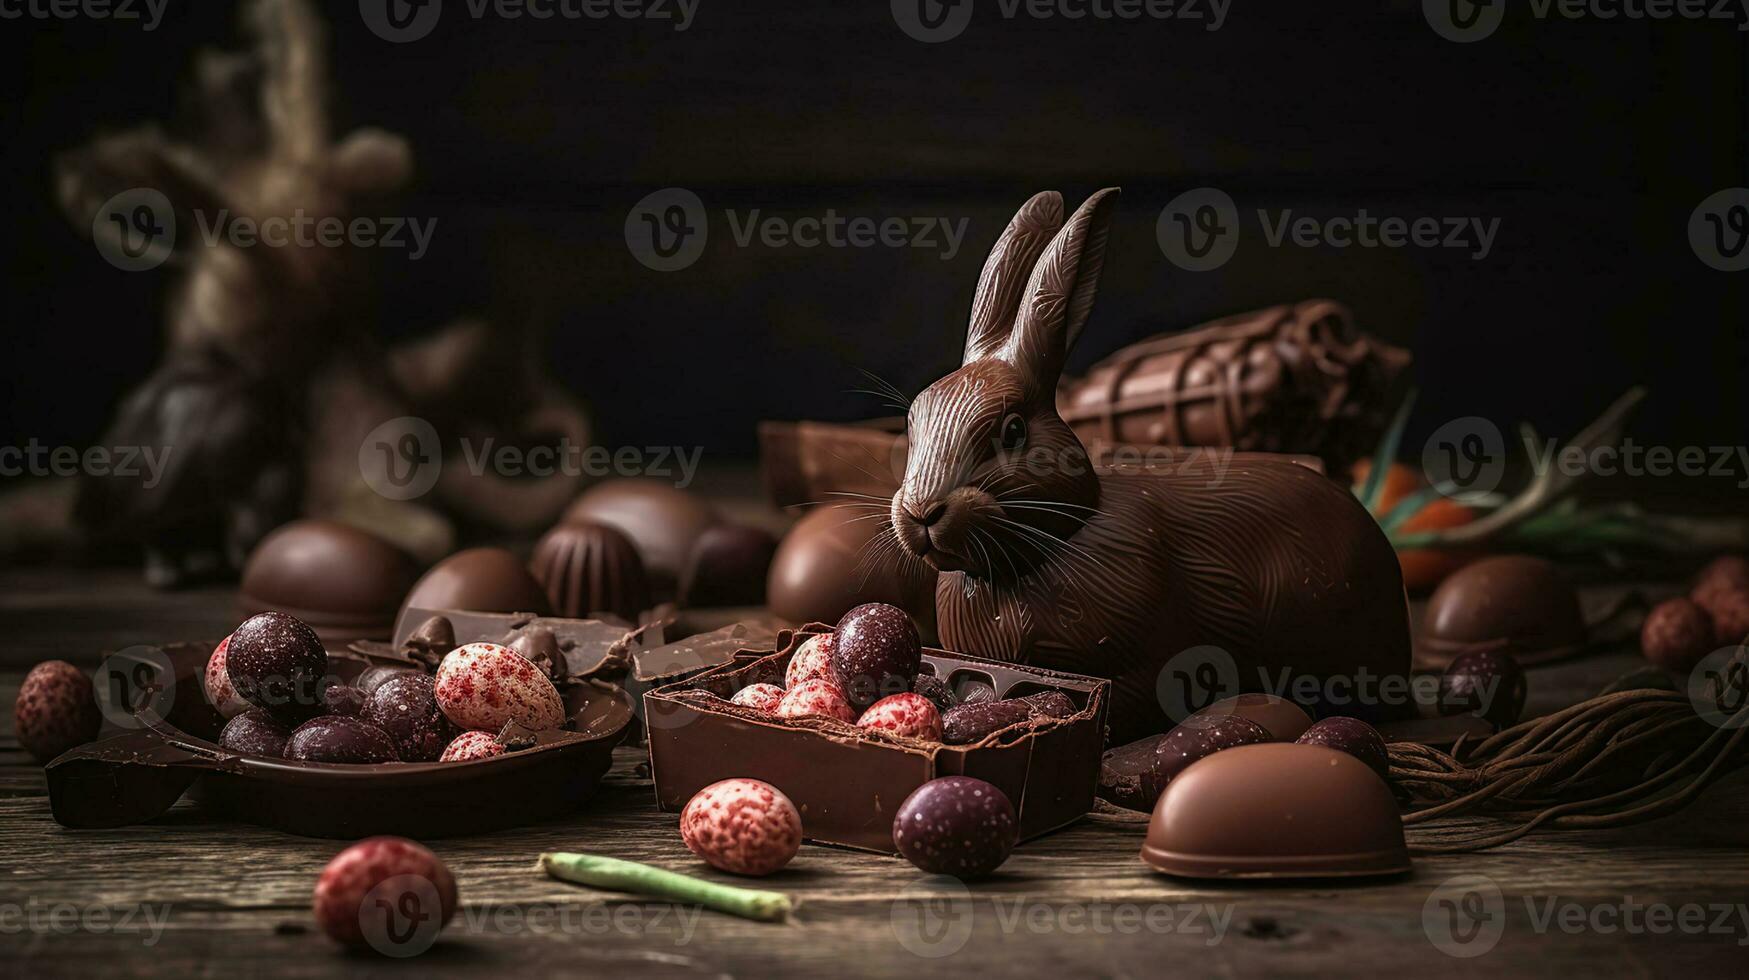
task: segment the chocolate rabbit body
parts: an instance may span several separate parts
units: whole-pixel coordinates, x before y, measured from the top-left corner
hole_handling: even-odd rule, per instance
[[[1350,493],[1318,473],[1291,462],[1235,460],[1224,473],[1210,456],[1163,473],[1097,476],[1077,438],[1057,414],[1052,395],[1064,356],[1092,306],[1115,190],[1096,194],[1063,226],[1060,196],[1043,193],[1024,206],[992,251],[979,284],[963,367],[920,394],[909,413],[911,451],[904,483],[893,499],[890,516],[900,547],[943,571],[937,587],[938,628],[944,647],[975,654],[1108,677],[1114,681],[1111,739],[1117,743],[1169,728],[1180,706],[1196,707],[1161,685],[1167,667],[1214,663],[1221,687],[1275,688],[1287,677],[1318,679],[1407,674],[1410,653],[1407,610],[1397,560],[1385,536]],[[1378,713],[1376,703],[1340,705],[1340,713]],[[1224,653],[1184,652],[1212,645]],[[1352,692],[1336,686],[1337,701]]]

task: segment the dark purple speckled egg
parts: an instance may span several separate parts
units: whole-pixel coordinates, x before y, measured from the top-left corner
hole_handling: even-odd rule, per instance
[[[231,634],[226,655],[226,669],[235,691],[243,699],[288,724],[295,724],[322,712],[321,689],[328,657],[320,639],[310,627],[291,615],[269,611],[250,617]]]
[[[1256,721],[1236,714],[1216,717],[1192,717],[1175,727],[1156,745],[1154,761],[1146,779],[1146,791],[1150,799],[1156,799],[1169,783],[1192,764],[1214,753],[1239,746],[1273,741],[1271,733]]]
[[[387,763],[397,761],[392,739],[380,727],[358,718],[326,714],[310,720],[295,729],[286,744],[285,757],[297,761],[361,764]]]
[[[1007,859],[1018,839],[1017,813],[1007,796],[995,785],[972,777],[950,776],[928,781],[911,794],[898,809],[894,822],[894,843],[903,856],[922,871],[967,879],[989,875]]]
[[[233,752],[277,758],[283,758],[286,744],[291,731],[260,708],[249,708],[228,721],[220,733],[218,744],[223,748]]]
[[[921,642],[917,628],[908,613],[898,607],[881,603],[866,603],[850,610],[837,624],[832,651],[833,665],[854,707],[859,710],[888,695],[909,691],[919,671],[921,660]]]
[[[1385,741],[1376,728],[1364,721],[1355,718],[1338,716],[1323,719],[1315,723],[1296,740],[1300,744],[1322,745],[1355,756],[1384,778],[1389,776],[1389,756]]]
[[[435,697],[433,676],[417,673],[407,673],[388,680],[372,693],[363,713],[364,718],[388,734],[401,762],[436,761],[458,731],[442,712]]]

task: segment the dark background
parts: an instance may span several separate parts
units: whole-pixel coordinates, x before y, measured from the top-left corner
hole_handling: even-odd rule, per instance
[[[372,35],[349,0],[324,5],[331,19],[336,133],[366,123],[405,133],[417,153],[416,185],[394,213],[439,218],[431,252],[421,261],[385,260],[383,336],[415,336],[462,312],[539,317],[550,337],[552,371],[594,404],[606,443],[705,445],[708,459],[752,456],[754,422],[764,418],[850,419],[881,413],[858,371],[867,369],[912,392],[954,365],[982,255],[1015,207],[1036,190],[1059,187],[1072,202],[1109,183],[1125,189],[1100,300],[1071,367],[1148,334],[1270,304],[1326,294],[1352,304],[1363,327],[1415,351],[1420,400],[1408,445],[1447,419],[1471,413],[1569,435],[1631,383],[1653,389],[1632,430],[1640,440],[1673,445],[1744,444],[1749,421],[1744,275],[1712,271],[1689,250],[1685,224],[1701,199],[1745,177],[1745,35],[1728,22],[1539,21],[1515,3],[1494,37],[1463,46],[1438,37],[1415,2],[1269,5],[1235,0],[1220,32],[1190,22],[1003,21],[994,0],[980,0],[967,32],[946,44],[923,45],[899,31],[884,0],[702,1],[691,30],[629,21],[475,20],[454,0],[429,38],[397,46]],[[52,205],[49,158],[100,131],[168,117],[197,48],[240,44],[233,4],[174,2],[157,32],[111,21],[0,20],[8,94],[3,125],[6,233],[4,444],[89,442],[159,353],[169,270],[129,274],[110,267]],[[736,248],[721,209],[969,219],[966,246],[951,262],[916,249]],[[1459,249],[1265,248],[1257,207],[1308,213],[1500,218],[1494,252],[1481,262]],[[1247,218],[1237,256],[1217,272],[1187,273],[1167,263],[1154,239],[1154,220],[1173,195],[1204,184],[1227,191]],[[621,231],[629,207],[669,185],[695,190],[712,213],[710,248],[692,268],[663,275],[629,255]]]

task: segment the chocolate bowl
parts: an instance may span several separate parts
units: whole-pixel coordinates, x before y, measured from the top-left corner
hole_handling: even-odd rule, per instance
[[[51,762],[46,770],[53,816],[64,827],[86,829],[133,825],[158,818],[186,793],[226,817],[310,837],[353,838],[386,833],[426,838],[474,834],[536,822],[576,808],[590,795],[611,763],[612,752],[625,735],[633,716],[631,701],[622,689],[598,682],[583,682],[563,689],[570,718],[568,729],[531,734],[530,746],[492,758],[460,763],[394,763],[359,765],[302,762],[240,755],[217,745],[217,714],[189,721],[173,709],[170,716],[188,727],[145,713],[136,716],[143,726],[69,751]],[[176,704],[193,701],[203,705],[199,679],[212,644],[175,644],[163,647],[158,682],[174,687]],[[329,655],[329,672],[348,682],[370,666],[367,659]]]

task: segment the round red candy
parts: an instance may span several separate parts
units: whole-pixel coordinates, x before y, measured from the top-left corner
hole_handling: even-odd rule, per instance
[[[25,677],[19,689],[14,711],[15,731],[19,743],[38,763],[46,763],[73,747],[89,742],[98,734],[102,721],[90,678],[67,661],[54,660],[37,664]]]
[[[368,837],[342,851],[324,867],[313,894],[313,910],[318,924],[332,939],[348,947],[370,947],[386,955],[401,957],[415,955],[429,947],[457,910],[458,896],[456,881],[441,859],[425,847],[402,837]]]
[[[942,734],[942,717],[934,703],[921,694],[907,692],[893,695],[882,699],[869,707],[857,722],[859,727],[927,741],[940,741]]]
[[[235,718],[251,706],[236,693],[227,670],[227,652],[230,641],[229,635],[219,643],[210,656],[204,673],[204,689],[209,701],[225,719]]]
[[[803,833],[799,812],[787,796],[770,784],[753,779],[737,778],[716,782],[699,791],[684,808],[680,822],[681,835],[688,849],[717,869],[736,874],[752,876],[765,876],[787,865],[799,849]]]
[[[820,634],[809,638],[792,656],[786,669],[784,688],[793,688],[806,681],[815,678],[824,678],[836,682],[837,676],[834,670],[832,656],[833,634]]]

